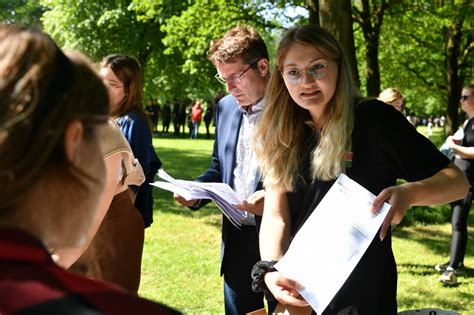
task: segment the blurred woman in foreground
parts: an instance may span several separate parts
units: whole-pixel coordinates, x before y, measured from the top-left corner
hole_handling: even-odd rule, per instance
[[[0,313],[86,314],[170,314],[176,312],[166,307],[131,295],[117,288],[67,272],[53,262],[51,255],[56,249],[81,246],[94,218],[104,189],[105,171],[100,139],[101,129],[108,120],[108,100],[105,88],[84,57],[77,55],[66,57],[50,38],[41,33],[0,25],[0,156],[0,264]]]

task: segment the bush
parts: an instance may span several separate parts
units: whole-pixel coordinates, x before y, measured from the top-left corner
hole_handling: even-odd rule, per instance
[[[450,222],[451,218],[451,208],[449,204],[445,205],[439,206],[414,206],[409,209],[406,214],[400,225],[403,226],[410,226],[420,224],[439,224],[443,223]]]

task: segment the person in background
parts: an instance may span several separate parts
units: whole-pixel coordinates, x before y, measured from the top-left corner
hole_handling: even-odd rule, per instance
[[[172,118],[174,133],[175,136],[179,136],[180,130],[179,114],[180,106],[180,102],[176,100],[175,100],[173,105]]]
[[[140,298],[114,286],[77,275],[61,268],[52,259],[53,252],[65,248],[82,246],[89,233],[104,191],[106,176],[102,152],[101,133],[108,120],[108,101],[106,89],[86,58],[79,54],[70,54],[67,58],[48,36],[36,31],[0,25],[0,142],[0,220],[0,313],[5,314],[180,314],[166,306]]]
[[[197,100],[192,107],[191,110],[191,120],[192,128],[190,134],[190,139],[197,139],[200,124],[202,120],[202,113],[203,111],[201,107],[201,103]]]
[[[465,272],[464,260],[468,238],[467,222],[472,203],[474,180],[474,84],[472,83],[463,87],[460,101],[462,110],[467,114],[468,118],[464,123],[464,134],[461,141],[450,135],[446,141],[447,145],[452,149],[455,155],[454,164],[460,168],[468,178],[470,185],[469,192],[461,199],[451,203],[452,213],[452,232],[451,243],[450,260],[445,263],[436,265],[435,269],[442,274],[439,279],[440,282],[450,285],[454,285],[458,283],[456,275],[461,274]]]
[[[214,112],[214,105],[212,104],[208,104],[204,115],[204,119],[206,130],[206,139],[210,139],[210,126],[213,118]]]
[[[182,127],[182,135],[185,135],[185,129],[188,124],[188,120],[187,109],[185,103],[186,101],[182,100],[180,101],[180,105],[178,108],[178,116],[179,126]],[[179,132],[179,127],[178,130]]]
[[[171,108],[169,103],[167,101],[163,106],[161,110],[162,122],[162,133],[164,134],[168,134],[170,124],[171,120]]]
[[[285,253],[293,237],[322,199],[340,174],[344,173],[377,196],[368,211],[377,212],[384,201],[388,202],[391,207],[378,233],[349,277],[332,300],[323,314],[397,314],[396,290],[397,284],[397,270],[391,246],[391,224],[400,222],[410,205],[444,204],[465,195],[469,186],[464,175],[425,137],[417,132],[399,111],[377,100],[366,101],[357,97],[356,90],[347,61],[337,40],[325,29],[312,25],[305,25],[290,29],[283,36],[277,48],[275,68],[266,93],[267,97],[265,108],[255,134],[255,147],[257,160],[263,176],[265,191],[265,202],[260,233],[260,250],[263,261],[257,263],[253,273],[253,287],[275,297],[280,303],[298,306],[308,305],[298,294],[299,284],[276,271],[273,266]],[[398,178],[406,179],[406,183],[396,186]],[[328,242],[324,239],[315,239],[311,242]]]
[[[404,97],[398,88],[388,88],[386,89],[380,93],[378,99],[385,103],[386,103],[395,107],[398,111],[402,112],[403,110],[403,103]]]
[[[192,117],[192,110],[194,103],[192,103],[188,105],[186,109],[187,126],[188,128],[189,138],[192,139],[193,126]]]
[[[260,258],[259,254],[257,225],[263,209],[263,192],[260,181],[260,175],[251,145],[251,137],[265,103],[264,98],[266,85],[270,74],[267,48],[261,36],[254,30],[244,25],[230,30],[220,39],[212,42],[209,52],[209,58],[217,70],[216,79],[224,85],[230,94],[221,99],[217,104],[215,110],[216,135],[210,168],[196,180],[203,182],[221,182],[229,184],[237,193],[247,199],[237,208],[243,211],[247,219],[240,228],[235,227],[224,215],[222,221],[221,273],[224,277],[224,297],[226,314],[242,314],[264,308],[263,295],[252,291],[250,273],[252,267]],[[206,200],[187,200],[175,194],[176,201],[196,211],[210,201]]]
[[[145,111],[151,123],[152,127],[152,131],[154,134],[158,132],[157,125],[159,120],[160,112],[160,107],[157,103],[156,99],[151,98],[148,105],[146,106],[145,107]]]
[[[173,111],[173,124],[174,128],[175,136],[179,136],[181,132],[181,126],[183,127],[182,134],[183,135],[185,134],[186,116],[186,108],[184,105],[184,101],[182,100],[178,100],[174,102]]]
[[[153,221],[153,199],[152,190],[153,186],[149,185],[153,181],[158,170],[161,166],[161,162],[156,153],[152,144],[152,138],[151,129],[147,117],[143,108],[142,87],[142,78],[140,64],[135,58],[122,54],[112,54],[104,58],[101,64],[100,73],[104,83],[108,87],[110,100],[111,116],[116,119],[120,128],[130,145],[134,155],[138,160],[143,169],[145,176],[145,182],[140,186],[133,189],[136,195],[134,204],[141,214],[143,219],[145,228],[150,226]]]

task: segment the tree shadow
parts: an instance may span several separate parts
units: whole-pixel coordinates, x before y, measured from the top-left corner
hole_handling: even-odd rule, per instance
[[[392,231],[393,236],[417,242],[421,244],[428,249],[434,253],[438,255],[446,255],[449,251],[450,244],[451,238],[451,233],[431,230],[430,227],[420,226],[418,227],[402,228],[398,228]]]
[[[453,305],[451,301],[445,297],[441,295],[433,295],[431,290],[427,289],[420,288],[415,296],[411,297],[409,296],[405,296],[398,299],[399,305],[419,305],[419,301],[429,301],[429,305],[421,306],[421,308],[439,308],[447,310],[454,310],[460,312],[470,311],[472,310],[466,309],[466,306],[462,304]],[[464,292],[460,291],[458,295],[459,301],[470,301],[473,297],[473,295],[469,293]],[[458,287],[462,287],[461,283]],[[399,311],[403,311],[400,308]]]

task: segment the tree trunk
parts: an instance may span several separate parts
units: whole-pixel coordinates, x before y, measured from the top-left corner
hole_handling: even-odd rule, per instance
[[[319,5],[318,0],[306,0],[306,3],[307,9],[309,13],[309,24],[314,25],[320,25],[319,14]]]
[[[326,29],[334,35],[342,46],[343,51],[346,56],[355,82],[358,87],[360,86],[360,82],[358,73],[353,32],[352,17],[352,11],[351,0],[319,0],[319,13],[320,25]]]
[[[379,31],[373,30],[371,32],[366,34],[365,49],[366,47],[366,74],[365,72],[367,82],[366,83],[367,95],[376,97],[380,92],[380,72],[378,59],[379,39]]]
[[[459,75],[458,60],[460,56],[460,49],[462,33],[462,29],[463,19],[454,21],[447,33],[446,40],[446,51],[445,55],[446,61],[446,72],[448,87],[447,125],[446,132],[448,134],[452,134],[458,127],[460,123],[459,114],[459,98],[462,88],[463,83]]]

